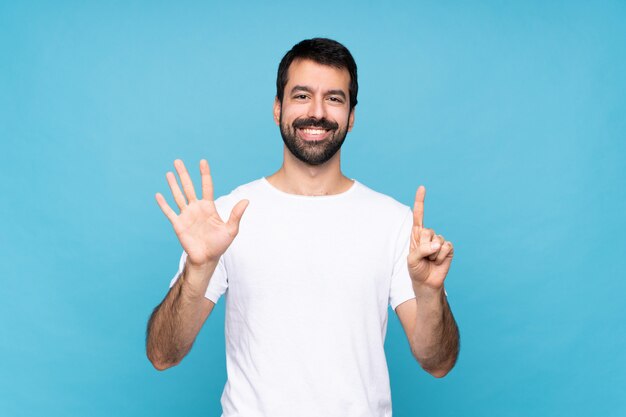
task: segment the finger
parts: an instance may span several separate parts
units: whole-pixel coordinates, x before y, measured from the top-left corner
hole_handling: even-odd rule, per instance
[[[444,263],[446,261],[451,261],[454,251],[452,243],[448,241],[447,241],[445,242],[444,242],[441,249],[439,253],[434,261],[436,265],[440,265]]]
[[[181,184],[186,197],[189,202],[195,201],[197,199],[195,193],[194,187],[190,177],[184,164],[181,159],[177,159],[174,163],[177,172],[180,178]]]
[[[434,261],[438,256],[442,248],[445,241],[444,237],[441,235],[437,235],[436,237],[435,235],[431,243],[434,242],[439,242],[440,246],[439,250],[438,250],[429,256],[429,260]]]
[[[433,241],[434,233],[432,229],[423,228],[420,233],[419,244],[419,248],[420,258],[424,258],[429,256],[434,253],[438,252],[440,248],[440,244],[438,240]]]
[[[202,199],[205,200],[213,201],[214,196],[213,195],[213,187],[212,178],[210,172],[210,168],[207,161],[203,158],[200,162],[200,166],[202,185]]]
[[[421,230],[422,229],[417,226],[413,226],[411,236],[410,249],[413,250],[418,250],[419,248],[420,239],[419,238]]]
[[[167,182],[177,205],[181,211],[186,207],[187,203],[179,187],[175,176],[172,172],[168,172],[166,175]]]
[[[162,194],[158,193],[156,193],[155,197],[158,204],[160,208],[165,215],[172,224],[175,220],[177,216],[176,214],[171,208],[166,201]]]
[[[417,227],[423,228],[424,210],[425,193],[426,193],[425,187],[421,185],[418,188],[416,192],[414,207],[413,213],[414,219],[414,225],[419,226]]]
[[[229,218],[227,222],[227,225],[229,229],[229,233],[233,236],[237,235],[239,228],[240,221],[249,203],[249,200],[241,200],[234,206],[232,210]]]

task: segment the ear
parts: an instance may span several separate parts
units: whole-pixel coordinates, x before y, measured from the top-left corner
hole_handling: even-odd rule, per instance
[[[355,108],[353,108],[350,112],[348,123],[348,132],[351,131],[354,123],[355,113]]]
[[[281,104],[277,97],[275,97],[273,108],[273,114],[276,125],[280,125]]]

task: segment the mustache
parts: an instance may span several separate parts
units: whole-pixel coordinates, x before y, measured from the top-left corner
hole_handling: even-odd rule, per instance
[[[303,128],[312,127],[321,128],[327,130],[338,130],[338,123],[329,120],[324,118],[319,119],[313,118],[305,118],[303,119],[297,119],[291,124],[295,128]]]

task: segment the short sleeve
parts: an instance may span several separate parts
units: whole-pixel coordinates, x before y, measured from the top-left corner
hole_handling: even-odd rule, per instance
[[[209,282],[205,296],[208,299],[215,303],[216,303],[221,296],[227,290],[228,284],[227,276],[223,258],[223,255],[219,260],[218,264]],[[183,251],[180,259],[178,271],[170,282],[170,288],[174,285],[182,273],[187,257],[187,253]]]
[[[412,211],[408,208],[395,242],[394,249],[394,262],[392,272],[391,283],[389,297],[389,303],[394,310],[397,306],[410,299],[415,298],[415,295],[408,270],[407,259],[409,252],[411,230],[412,232],[413,219]]]

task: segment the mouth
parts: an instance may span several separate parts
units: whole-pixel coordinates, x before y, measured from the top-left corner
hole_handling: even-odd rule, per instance
[[[303,128],[297,128],[298,135],[305,141],[317,141],[325,139],[330,135],[331,129],[325,129],[317,127],[305,127]]]

